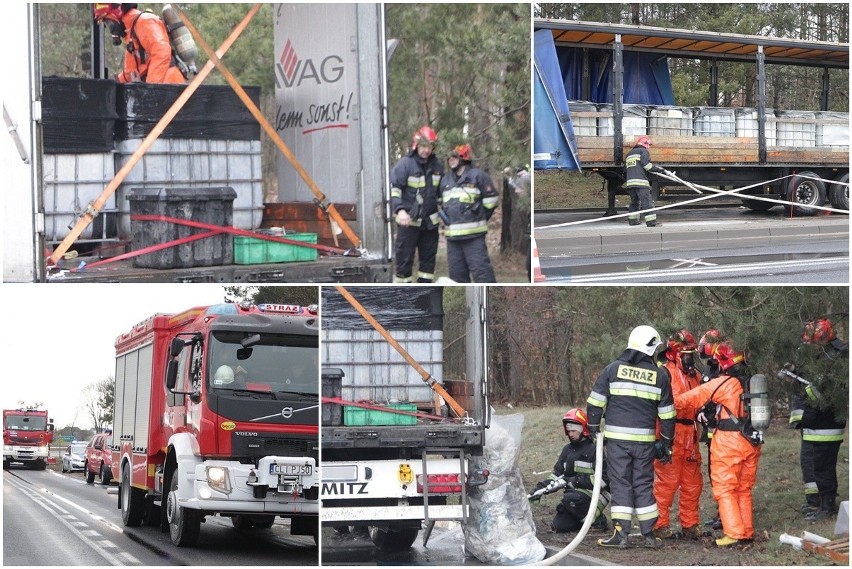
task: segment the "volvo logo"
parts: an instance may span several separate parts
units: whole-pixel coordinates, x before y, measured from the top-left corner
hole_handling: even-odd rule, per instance
[[[282,409],[281,414],[283,418],[288,419],[293,416],[293,408],[291,407],[286,407]]]
[[[313,405],[295,409],[292,407],[284,407],[281,412],[275,415],[270,415],[254,418],[249,421],[253,422],[264,421],[279,416],[285,419],[290,419],[294,414],[299,412],[318,409],[320,405]]]

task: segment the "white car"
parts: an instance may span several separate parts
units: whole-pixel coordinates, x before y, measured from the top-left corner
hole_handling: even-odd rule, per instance
[[[62,458],[62,472],[72,472],[76,470],[85,470],[85,454],[87,446],[87,442],[83,441],[84,442],[73,442],[66,448]]]

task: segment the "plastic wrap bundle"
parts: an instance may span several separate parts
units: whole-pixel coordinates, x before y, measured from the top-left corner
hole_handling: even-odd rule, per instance
[[[523,415],[499,416],[493,415],[483,454],[476,467],[488,469],[490,473],[488,483],[471,490],[469,496],[471,511],[470,521],[465,526],[465,551],[484,563],[491,565],[517,565],[533,563],[542,560],[546,554],[545,546],[537,539],[532,515],[518,466],[522,428],[524,419]]]

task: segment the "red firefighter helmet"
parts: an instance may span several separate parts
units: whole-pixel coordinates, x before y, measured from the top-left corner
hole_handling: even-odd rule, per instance
[[[578,408],[574,408],[566,412],[563,418],[563,428],[567,437],[569,430],[576,430],[577,425],[581,427],[580,431],[584,437],[589,437],[587,414],[584,411]],[[569,429],[569,425],[575,425],[574,429]]]
[[[456,157],[462,160],[469,162],[473,161],[473,155],[471,146],[468,144],[462,144],[455,147],[450,153],[450,157]]]
[[[647,136],[642,135],[644,136],[641,136],[637,139],[636,144],[645,147],[646,149],[650,147],[652,143],[651,139]]]
[[[735,365],[745,361],[745,356],[744,352],[736,350],[730,341],[725,341],[712,344],[710,350],[711,352],[710,357],[718,361],[722,371],[726,371]]]
[[[122,4],[113,4],[95,3],[93,9],[94,20],[97,22],[101,22],[104,20],[110,20],[118,22],[120,21],[123,14]]]
[[[805,324],[802,336],[802,341],[807,344],[811,344],[824,345],[836,338],[831,321],[826,318],[820,318],[815,320],[810,321]]]
[[[666,358],[670,361],[674,361],[678,353],[685,352],[695,352],[697,345],[694,335],[690,331],[683,329],[669,337],[665,354]]]
[[[722,341],[722,335],[720,331],[716,329],[710,329],[702,335],[698,343],[697,349],[699,357],[706,359],[712,358],[712,346]]]
[[[424,125],[414,133],[412,140],[412,148],[415,149],[420,145],[435,147],[438,137],[436,132],[431,127]]]

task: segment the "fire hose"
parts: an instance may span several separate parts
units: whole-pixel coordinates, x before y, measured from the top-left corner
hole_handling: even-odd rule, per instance
[[[552,557],[546,558],[534,564],[535,565],[545,566],[554,565],[566,557],[582,542],[586,535],[596,516],[594,514],[598,506],[601,491],[603,467],[603,453],[604,440],[603,433],[598,432],[596,436],[596,453],[593,490],[591,498],[589,511],[585,517],[583,524],[574,539]]]

